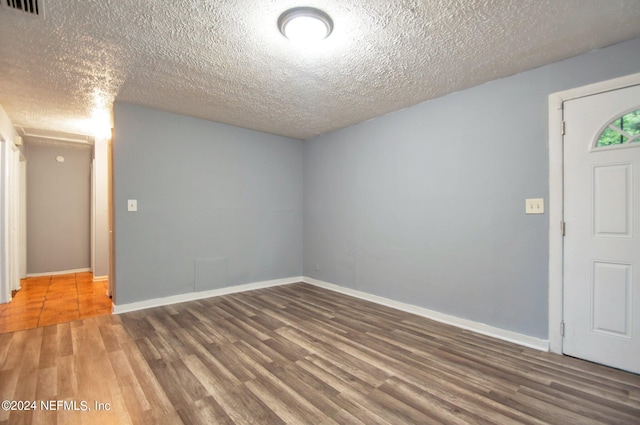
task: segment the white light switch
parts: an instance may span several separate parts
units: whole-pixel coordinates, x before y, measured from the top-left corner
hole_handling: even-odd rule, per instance
[[[128,200],[127,203],[127,208],[129,212],[136,212],[137,210],[137,200]]]
[[[542,198],[537,198],[533,199],[526,199],[526,205],[525,210],[526,214],[544,214],[544,199]]]

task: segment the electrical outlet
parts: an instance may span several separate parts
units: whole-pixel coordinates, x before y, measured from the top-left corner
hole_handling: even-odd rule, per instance
[[[525,212],[527,214],[544,214],[544,199],[542,198],[537,198],[533,199],[526,199],[526,203]]]
[[[127,203],[127,210],[130,212],[137,212],[137,200],[128,200]]]

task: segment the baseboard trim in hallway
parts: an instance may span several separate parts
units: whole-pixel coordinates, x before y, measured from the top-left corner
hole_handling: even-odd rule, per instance
[[[59,271],[52,272],[36,273],[31,273],[27,274],[26,278],[38,277],[42,277],[55,276],[73,274],[80,273],[84,273],[91,272],[91,268],[83,268],[79,269],[75,269]]]

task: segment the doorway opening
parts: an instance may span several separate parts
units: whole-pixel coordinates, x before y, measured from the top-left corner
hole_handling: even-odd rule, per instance
[[[12,250],[10,261],[20,265],[20,289],[12,294],[12,303],[0,304],[0,333],[64,322],[99,315],[110,314],[112,310],[111,289],[109,284],[110,254],[109,238],[110,194],[109,140],[96,140],[92,137],[17,128],[24,141],[22,151],[27,160],[24,164],[24,186],[20,190],[22,217],[20,225],[24,227],[25,239],[20,241],[19,250]],[[21,253],[18,262],[17,251]]]

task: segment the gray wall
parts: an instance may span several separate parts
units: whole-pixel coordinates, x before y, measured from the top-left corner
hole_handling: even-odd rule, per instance
[[[548,215],[524,215],[524,198],[548,197],[548,94],[640,71],[640,38],[627,42],[449,95],[305,142],[304,159],[304,275],[400,301],[537,337],[547,338],[548,270]]]
[[[76,146],[60,143],[51,146],[47,146],[26,142],[27,170],[27,274],[55,272],[91,268],[90,232],[91,168],[92,151],[90,146]],[[58,163],[55,158],[60,155],[64,157],[64,163]]]
[[[114,162],[115,264],[115,302],[119,304],[189,292],[301,275],[302,263],[303,143],[300,141],[150,109],[116,101],[114,108],[115,129],[113,146]],[[137,199],[138,213],[126,212],[127,199]]]

